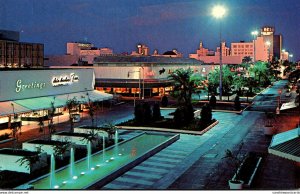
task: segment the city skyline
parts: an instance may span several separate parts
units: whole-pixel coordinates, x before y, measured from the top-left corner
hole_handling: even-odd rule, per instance
[[[145,2],[135,0],[125,1],[117,0],[112,2],[105,0],[65,0],[61,1],[31,0],[1,0],[1,18],[0,23],[1,29],[20,31],[21,41],[26,42],[36,42],[45,44],[45,55],[66,53],[66,43],[70,41],[81,41],[85,40],[92,43],[97,47],[108,47],[113,49],[114,53],[130,52],[136,49],[136,44],[141,43],[149,45],[151,55],[156,48],[161,53],[168,50],[177,49],[186,57],[197,49],[201,40],[205,47],[215,50],[219,43],[219,22],[211,16],[211,7],[221,2],[199,1],[190,0],[182,1],[176,0],[168,1],[154,0]],[[299,60],[300,55],[297,51],[297,47],[300,43],[297,31],[299,27],[298,21],[300,17],[297,11],[300,6],[297,0],[290,0],[283,2],[278,0],[250,1],[227,0],[220,3],[227,8],[228,14],[222,20],[222,38],[227,43],[252,40],[251,31],[266,25],[275,27],[275,34],[283,34],[283,48],[294,55],[293,60]]]

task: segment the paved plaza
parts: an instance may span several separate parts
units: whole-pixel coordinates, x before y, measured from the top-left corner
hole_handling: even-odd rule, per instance
[[[241,114],[231,113],[213,112],[213,117],[220,123],[201,136],[197,135],[180,134],[180,139],[168,147],[144,161],[124,174],[103,187],[93,189],[128,189],[133,190],[137,189],[190,190],[220,190],[229,189],[228,185],[228,181],[233,175],[234,171],[223,159],[226,149],[235,150],[241,142],[244,142],[243,153],[255,152],[263,157],[262,165],[258,172],[253,185],[249,189],[267,190],[290,189],[296,189],[300,187],[299,170],[292,161],[268,154],[267,149],[272,138],[263,134],[263,126],[265,122],[265,116],[264,112],[254,111],[245,111]],[[106,108],[97,112],[96,120],[98,125],[104,124],[109,121],[116,124],[133,118],[133,106],[129,102],[122,105]],[[276,116],[275,125],[277,132],[281,132],[295,128],[299,121],[299,115],[282,114]],[[22,135],[19,135],[19,146],[23,142],[33,138],[43,138],[46,134],[38,132],[38,125],[31,123],[22,127]],[[57,131],[69,130],[70,126],[67,116],[59,116],[60,123],[56,125]],[[82,118],[80,123],[75,123],[75,126],[86,125],[91,124],[91,120],[86,113],[82,113]],[[128,133],[120,133],[120,137],[126,139],[142,131],[131,131]],[[0,145],[2,147],[8,147],[12,146],[12,142],[8,142]],[[162,116],[169,113],[173,110],[162,110]],[[58,119],[54,122],[58,123]]]

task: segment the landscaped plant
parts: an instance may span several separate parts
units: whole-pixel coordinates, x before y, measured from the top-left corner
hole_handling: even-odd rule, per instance
[[[143,123],[144,117],[144,112],[143,105],[141,103],[137,104],[134,108],[134,116],[136,117],[134,117],[137,123]]]
[[[181,127],[181,126],[185,126],[189,125],[194,118],[194,111],[192,106],[191,105],[189,106],[181,106],[176,109],[174,113],[174,121],[176,124],[177,125]]]
[[[222,158],[226,158],[229,165],[233,167],[234,173],[235,171],[233,178],[231,180],[232,183],[241,183],[241,181],[239,175],[238,170],[242,163],[245,159],[247,155],[242,153],[242,148],[244,143],[242,142],[239,146],[238,150],[234,152],[228,149],[225,152],[225,156]]]
[[[168,105],[168,98],[165,94],[162,98],[161,103],[162,107],[167,107]]]
[[[53,145],[54,155],[58,158],[62,160],[63,158],[63,156],[67,151],[70,147],[71,146],[71,142],[67,141],[62,141],[64,142]]]
[[[26,155],[16,161],[16,162],[20,164],[20,166],[23,166],[24,165],[27,170],[29,170],[31,165],[33,165],[38,162],[41,160],[39,159],[41,159],[39,154],[34,154],[36,155]]]
[[[79,102],[75,97],[72,99],[68,99],[66,103],[67,108],[69,112],[70,129],[70,132],[73,132],[74,128],[74,123],[72,113],[75,110],[73,109],[77,109],[79,104]]]
[[[211,108],[209,104],[204,104],[204,106],[202,108],[200,115],[201,116],[200,121],[202,125],[202,126],[206,127],[211,124],[212,120],[212,112]]]
[[[234,106],[235,110],[240,111],[241,109],[241,105],[240,100],[238,95],[236,95],[234,102]]]
[[[159,104],[157,103],[156,102],[153,106],[153,120],[156,121],[163,119],[162,118]]]
[[[117,128],[113,123],[109,122],[107,123],[104,125],[103,125],[102,129],[108,133],[108,139],[111,140],[113,139],[113,134],[114,136],[116,129],[117,131]]]
[[[216,98],[213,92],[212,95],[209,101],[209,103],[210,107],[214,109],[216,106]]]
[[[152,112],[150,104],[148,102],[144,102],[143,105],[143,122],[146,123],[151,122],[152,118]]]

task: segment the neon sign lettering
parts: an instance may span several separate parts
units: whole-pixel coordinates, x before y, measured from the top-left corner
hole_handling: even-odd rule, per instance
[[[79,80],[79,76],[78,76],[74,73],[69,74],[71,75],[62,75],[58,77],[53,77],[52,80],[52,85],[53,87],[64,86],[70,85],[74,83],[74,82],[78,82]]]
[[[16,83],[16,88],[15,90],[17,93],[22,92],[26,89],[41,89],[45,88],[46,84],[47,83],[42,82],[38,82],[34,81],[36,82],[26,83],[25,84],[21,81],[23,80],[17,80]]]

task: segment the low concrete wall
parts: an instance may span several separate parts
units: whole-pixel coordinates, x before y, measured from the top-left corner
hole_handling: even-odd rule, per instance
[[[50,145],[34,143],[29,142],[25,142],[23,143],[22,144],[22,149],[30,151],[40,151],[40,152],[48,154],[48,155],[55,154],[55,150],[54,149],[55,145]],[[61,156],[64,157],[70,156],[70,148]]]
[[[59,141],[64,142],[70,142],[74,144],[75,144],[76,147],[81,148],[85,148],[88,143],[86,139],[84,139],[84,136],[80,137],[76,136],[72,136],[60,134],[52,134],[51,136],[51,140]],[[91,142],[92,144],[92,148],[96,148],[96,147],[98,144],[98,140],[96,140]]]
[[[92,129],[87,128],[75,127],[74,130],[75,133],[87,133],[85,134],[91,133]],[[108,138],[108,133],[106,131],[102,130],[94,130],[95,133],[100,137],[104,136],[104,137]]]
[[[21,165],[19,160],[20,160],[24,157],[19,155],[15,155],[1,154],[0,152],[0,158],[1,158],[0,162],[1,170],[6,170],[25,173],[31,174],[30,173],[40,169],[41,168],[46,166],[47,164],[47,155],[44,153],[40,153],[40,161],[34,164],[31,164],[28,168],[26,163],[22,165]]]

